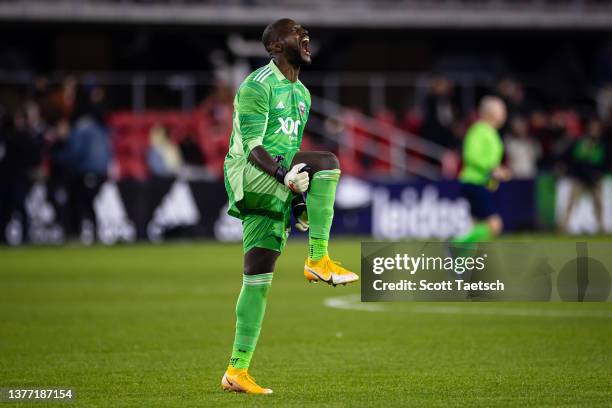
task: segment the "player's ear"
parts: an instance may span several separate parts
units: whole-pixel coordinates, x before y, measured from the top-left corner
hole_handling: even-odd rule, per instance
[[[270,54],[276,54],[281,53],[283,49],[282,45],[279,41],[275,41],[270,44],[269,49]]]

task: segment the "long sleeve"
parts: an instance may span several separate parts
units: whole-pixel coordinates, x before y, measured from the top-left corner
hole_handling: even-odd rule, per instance
[[[269,113],[269,104],[270,96],[269,91],[266,87],[255,82],[247,82],[242,86],[237,95],[236,118],[240,133],[242,137],[243,146],[245,154],[248,155],[253,148],[262,144],[264,135],[267,129]]]

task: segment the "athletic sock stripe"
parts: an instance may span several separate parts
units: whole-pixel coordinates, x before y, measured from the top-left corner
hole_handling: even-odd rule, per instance
[[[268,281],[272,281],[272,278],[263,278],[261,279],[245,280],[243,281],[247,283],[257,282]]]
[[[254,80],[259,81],[259,77],[260,78],[268,72],[272,72],[271,71],[270,67],[267,67],[261,70],[254,78]]]
[[[270,278],[270,280],[273,276],[273,273],[263,273],[265,274],[249,275],[243,275],[243,278],[246,280],[254,280]]]
[[[244,281],[245,284],[257,283],[261,283],[272,282],[272,279],[262,279],[262,280]]]
[[[338,175],[341,173],[340,169],[332,169],[328,170],[321,170],[315,173],[315,177],[318,175]]]
[[[261,79],[259,79],[259,82],[262,82],[266,80],[266,78],[268,78],[271,74],[272,76],[272,70],[268,71]]]
[[[321,170],[317,172],[313,175],[313,178],[322,177],[339,177],[341,173],[340,169],[333,169],[331,170]]]
[[[243,275],[243,283],[246,284],[260,284],[271,283],[273,279],[273,273],[265,273],[267,274],[251,275]]]
[[[256,285],[268,285],[272,283],[271,279],[270,281],[252,282],[243,282],[243,285],[251,286]]]

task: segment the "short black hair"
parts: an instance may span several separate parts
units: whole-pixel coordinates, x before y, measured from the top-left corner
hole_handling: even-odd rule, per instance
[[[293,23],[294,20],[287,18],[282,18],[268,25],[264,30],[262,36],[262,42],[266,50],[270,53],[270,47],[272,43],[279,40],[279,28],[289,23]]]

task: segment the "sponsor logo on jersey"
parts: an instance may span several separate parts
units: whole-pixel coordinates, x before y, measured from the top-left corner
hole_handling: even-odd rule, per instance
[[[278,118],[279,124],[280,122],[280,127],[275,131],[275,135],[276,134],[282,131],[286,135],[293,136],[297,136],[299,127],[302,121],[298,120],[295,120],[290,117],[286,118]]]
[[[284,109],[285,107],[285,106],[282,101],[279,101],[278,105],[277,103],[276,109]]]

